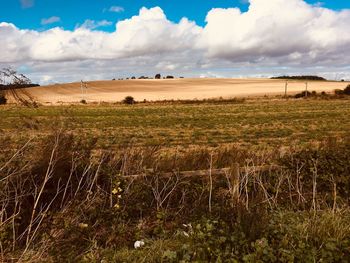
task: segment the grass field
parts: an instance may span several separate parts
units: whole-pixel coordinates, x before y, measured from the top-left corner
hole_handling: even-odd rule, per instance
[[[258,98],[226,100],[158,102],[129,105],[115,104],[85,104],[27,107],[10,104],[0,106],[0,262],[227,262],[349,262],[350,254],[350,167],[349,163],[350,145],[350,100],[345,96],[319,96],[307,99]],[[144,242],[144,247],[134,249],[135,241]]]
[[[274,145],[290,145],[318,140],[331,136],[343,135],[350,130],[350,100],[292,100],[288,101],[280,100],[258,100],[235,103],[179,104],[164,105],[160,104],[140,104],[132,106],[116,105],[59,106],[51,107],[27,108],[12,106],[1,107],[0,114],[0,129],[3,136],[9,136],[15,140],[43,135],[60,126],[86,138],[97,138],[99,144],[102,148],[128,144],[139,145],[209,145],[213,146],[228,143],[235,143],[245,145],[267,144]]]

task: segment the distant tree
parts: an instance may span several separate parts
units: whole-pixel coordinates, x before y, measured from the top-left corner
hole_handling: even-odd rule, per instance
[[[300,80],[311,80],[326,81],[326,79],[322,77],[310,75],[303,75],[301,76],[283,76],[273,77],[270,79],[283,79]]]
[[[134,76],[132,76],[131,79],[134,80],[137,78]]]
[[[161,74],[156,74],[155,77],[155,79],[161,79]]]
[[[169,75],[165,78],[168,79],[174,79],[174,76],[171,76]]]
[[[135,104],[135,101],[133,97],[132,96],[128,96],[124,98],[123,103],[126,104],[130,105]]]

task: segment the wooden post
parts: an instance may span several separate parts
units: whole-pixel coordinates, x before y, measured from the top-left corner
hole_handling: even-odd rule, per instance
[[[285,85],[285,97],[287,100],[287,94],[288,84],[288,80],[286,80]]]
[[[83,86],[83,82],[81,79],[81,87],[82,101],[84,98]]]
[[[308,95],[308,82],[304,83],[306,84],[305,97],[309,96]]]

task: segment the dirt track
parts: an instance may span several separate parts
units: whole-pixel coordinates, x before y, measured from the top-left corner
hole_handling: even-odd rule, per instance
[[[284,94],[285,84],[285,80],[257,79],[171,79],[167,80],[146,80],[98,81],[88,82],[86,91],[82,92],[80,83],[71,83],[37,87],[26,89],[39,103],[71,103],[78,102],[84,99],[89,102],[112,102],[121,101],[124,97],[129,95],[134,97],[138,101],[147,100],[194,99],[215,98],[222,97],[226,98],[247,96]],[[308,91],[325,91],[329,92],[335,89],[344,89],[348,83],[340,82],[308,81]],[[290,94],[305,90],[305,81],[289,81],[288,90]]]

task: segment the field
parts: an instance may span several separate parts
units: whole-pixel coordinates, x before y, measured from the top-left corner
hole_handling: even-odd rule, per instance
[[[255,262],[349,262],[350,254],[350,176],[349,156],[350,152],[350,100],[346,96],[342,98],[325,96],[306,99],[258,98],[242,98],[195,101],[144,102],[133,105],[125,105],[118,103],[97,103],[27,107],[11,104],[0,106],[0,262]],[[141,244],[141,248],[134,248],[136,240]]]
[[[2,107],[0,112],[2,136],[7,136],[16,140],[20,138],[24,140],[32,136],[42,136],[57,128],[57,124],[80,136],[88,138],[96,138],[100,147],[105,148],[121,145],[155,145],[176,146],[203,145],[216,146],[221,144],[234,143],[244,145],[290,145],[320,140],[331,136],[342,136],[350,130],[350,105],[349,100],[252,100],[248,101],[221,102],[198,104],[140,104],[132,106],[116,105],[59,106],[51,107],[27,108],[12,106]]]
[[[155,80],[149,79],[147,80],[141,80],[101,81],[87,82],[87,89],[82,91],[80,83],[58,84],[49,86],[37,87],[27,90],[38,102],[43,104],[72,103],[76,103],[84,99],[89,102],[112,102],[121,101],[126,96],[131,95],[138,101],[149,100],[147,101],[164,100],[175,100],[179,99],[186,100],[216,98],[222,97],[227,98],[237,97],[273,95],[284,95],[285,91],[285,80],[257,79],[167,79]],[[322,92],[320,91],[330,92],[336,89],[344,89],[348,83],[342,82],[318,81],[308,81],[308,90]],[[306,90],[305,81],[300,81],[290,80],[288,86],[288,93],[292,94]]]

